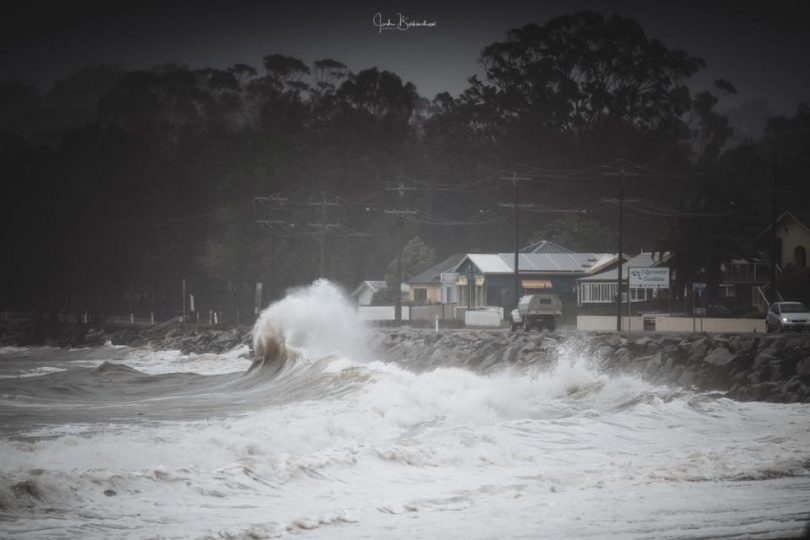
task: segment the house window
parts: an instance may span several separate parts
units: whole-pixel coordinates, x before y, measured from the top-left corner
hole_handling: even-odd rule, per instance
[[[734,285],[721,284],[719,287],[720,296],[727,298],[732,298],[736,297],[736,289]]]
[[[446,303],[454,303],[455,301],[455,288],[451,287],[447,287],[446,290]]]
[[[417,304],[427,304],[427,289],[423,288],[414,288],[414,302]]]
[[[747,281],[753,279],[755,273],[753,264],[745,263],[732,263],[729,268],[728,274],[727,274],[730,279],[740,281]]]
[[[638,302],[647,300],[647,288],[630,288],[630,296],[631,302]]]
[[[615,302],[616,292],[616,283],[581,283],[581,303],[608,303]]]
[[[794,251],[794,262],[796,266],[801,267],[807,267],[807,254],[806,249],[802,246],[797,246]]]
[[[738,265],[736,264],[730,264],[728,268],[727,275],[728,279],[737,279],[739,276]]]

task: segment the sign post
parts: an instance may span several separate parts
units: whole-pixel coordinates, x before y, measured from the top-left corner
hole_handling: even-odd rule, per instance
[[[668,267],[628,267],[628,289],[627,293],[628,307],[628,328],[630,324],[631,311],[630,307],[632,300],[632,289],[670,289],[670,275]]]
[[[707,285],[705,282],[695,282],[692,284],[693,290],[693,331],[695,331],[695,317],[697,310],[700,309],[699,313],[701,320],[701,331],[703,331],[703,319],[705,316],[705,310],[703,298]],[[696,300],[695,295],[701,299],[699,308],[697,306],[698,302]]]

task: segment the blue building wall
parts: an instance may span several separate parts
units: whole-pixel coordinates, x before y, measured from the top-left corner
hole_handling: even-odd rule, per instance
[[[514,293],[514,274],[483,274],[470,260],[466,260],[457,270],[460,275],[472,278],[477,275],[485,275],[486,296],[486,305],[503,307],[508,312],[516,307],[517,303]],[[576,315],[576,279],[582,275],[573,276],[548,275],[540,273],[520,273],[520,280],[547,280],[551,282],[552,288],[549,292],[559,295],[563,304],[564,320],[573,319]]]

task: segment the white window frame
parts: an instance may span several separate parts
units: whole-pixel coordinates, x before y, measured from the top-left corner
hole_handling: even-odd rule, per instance
[[[642,302],[647,300],[649,295],[648,291],[651,289],[643,288],[630,288],[630,302]]]
[[[580,283],[580,298],[582,304],[591,303],[614,303],[616,300],[616,291],[617,284],[614,282],[597,282],[593,283]]]

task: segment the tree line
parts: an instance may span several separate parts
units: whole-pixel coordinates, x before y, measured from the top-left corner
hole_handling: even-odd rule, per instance
[[[521,167],[535,178],[521,185],[521,201],[585,211],[573,225],[559,224],[557,213],[527,212],[521,217],[524,244],[538,231],[567,231],[574,248],[614,252],[616,208],[603,200],[615,196],[617,178],[598,173],[603,165],[621,160],[644,165],[624,180],[627,196],[670,209],[671,213],[640,212],[625,220],[626,245],[679,251],[686,275],[758,249],[753,240],[772,214],[768,203],[775,173],[783,201],[808,200],[804,173],[809,140],[807,106],[800,106],[794,117],[771,119],[763,137],[731,148],[726,145],[733,131],[716,105],[736,88],[722,79],[711,88],[694,92],[688,84],[706,64],[701,58],[663,46],[631,18],[582,12],[514,29],[481,51],[482,76],[470,76],[466,89],[457,97],[443,92],[430,99],[390,70],[374,67],[352,73],[340,60],[322,59],[309,64],[290,56],[267,54],[260,67],[241,63],[225,68],[193,68],[170,63],[136,71],[109,65],[88,67],[56,83],[45,93],[16,81],[0,84],[0,164],[5,178],[2,211],[7,228],[3,237],[0,306],[15,309],[173,314],[181,309],[180,282],[185,279],[201,310],[241,308],[250,313],[256,282],[264,282],[264,303],[282,295],[287,288],[308,283],[321,274],[351,289],[364,279],[381,279],[408,239],[418,235],[440,259],[456,252],[512,250],[512,222],[478,219],[512,198],[512,184],[498,179]],[[432,219],[406,219],[410,210]]]

